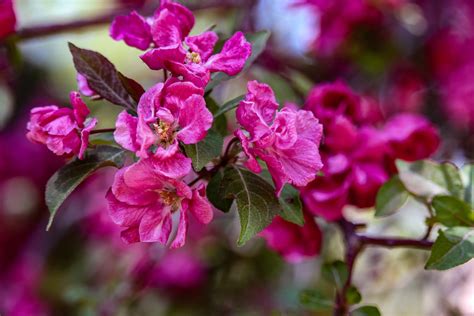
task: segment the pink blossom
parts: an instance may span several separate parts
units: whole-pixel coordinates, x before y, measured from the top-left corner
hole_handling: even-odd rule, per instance
[[[0,0],[0,39],[1,39],[9,35],[15,31],[16,19],[13,2],[12,0]]]
[[[160,6],[151,18],[144,18],[135,11],[133,11],[128,15],[115,17],[110,29],[110,36],[116,40],[122,40],[128,45],[143,50],[148,49],[152,44],[158,47],[180,44],[189,33],[194,24],[194,16],[187,8],[177,3],[170,1],[162,1]]]
[[[440,142],[440,138],[436,129],[428,120],[421,116],[413,114],[399,114],[399,115],[392,117],[386,124],[383,131],[391,151],[391,155],[395,158],[402,159],[408,161],[413,161],[429,157],[438,149]]]
[[[203,96],[203,90],[188,82],[181,82],[172,77],[164,83],[158,83],[143,94],[138,104],[138,117],[132,116],[126,111],[122,111],[118,117],[114,134],[115,140],[126,149],[135,152],[138,157],[143,158],[153,157],[156,164],[160,164],[160,169],[171,171],[168,176],[180,177],[189,171],[191,161],[179,152],[179,141],[185,144],[194,144],[202,140],[206,135],[212,124],[213,116],[207,108]],[[178,169],[183,171],[178,173]]]
[[[168,242],[172,228],[172,215],[179,211],[179,222],[176,236],[171,244],[171,248],[177,248],[184,245],[188,223],[188,212],[192,213],[200,223],[207,224],[212,220],[213,214],[211,206],[205,195],[205,187],[202,183],[193,190],[182,181],[164,176],[153,167],[149,159],[145,159],[135,164],[120,170],[116,173],[113,185],[106,195],[109,206],[109,213],[113,221],[124,229],[121,233],[122,238],[126,243],[141,242],[159,242],[164,244]]]
[[[67,156],[78,155],[79,159],[83,159],[88,142],[90,132],[97,123],[97,119],[94,118],[86,120],[90,111],[82,100],[77,92],[71,92],[70,98],[73,108],[59,108],[55,105],[32,108],[30,115],[30,120],[27,125],[28,132],[27,137],[30,141],[46,145],[51,151],[60,156],[64,155]]]
[[[322,167],[321,159],[319,153],[319,146],[322,135],[322,126],[311,112],[287,108],[277,111],[278,106],[273,91],[268,85],[252,81],[248,85],[248,92],[244,100],[239,104],[236,114],[237,120],[242,128],[236,131],[235,135],[240,139],[244,151],[248,158],[246,166],[254,172],[260,172],[261,168],[255,158],[258,157],[265,161],[275,184],[277,194],[279,194],[284,184],[289,183],[298,186],[304,186],[315,178],[316,174]]]
[[[268,227],[259,234],[262,237],[266,240],[269,247],[279,253],[287,262],[296,263],[303,261],[303,260],[317,255],[320,253],[322,242],[322,234],[313,217],[306,214],[304,216],[305,223],[303,227],[297,225],[286,221],[279,217],[276,217]]]
[[[210,79],[210,74],[214,72],[223,72],[232,76],[238,74],[243,68],[247,59],[251,53],[251,45],[245,38],[242,32],[237,32],[225,42],[221,52],[213,55],[212,54],[214,47],[218,40],[217,34],[211,31],[208,31],[196,36],[190,36],[185,39],[185,43],[188,48],[187,52],[181,45],[171,45],[150,50],[141,56],[142,60],[152,69],[158,70],[164,68],[170,71],[177,76],[182,76],[185,80],[193,82],[197,86],[202,87],[206,86]]]

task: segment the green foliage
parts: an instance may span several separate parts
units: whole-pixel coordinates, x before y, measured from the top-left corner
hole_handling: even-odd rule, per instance
[[[466,164],[461,170],[461,176],[464,187],[464,191],[463,198],[464,196],[464,201],[470,205],[471,209],[474,209],[474,164]]]
[[[264,50],[267,42],[270,36],[270,31],[260,31],[258,32],[245,34],[246,39],[252,44],[252,52],[250,57],[248,58],[242,71],[242,73],[246,71],[255,61],[258,57]],[[219,72],[212,75],[210,83],[206,86],[206,92],[211,90],[221,83],[228,80],[233,77],[221,72]]]
[[[346,293],[346,301],[351,305],[357,304],[361,302],[362,297],[360,293],[356,287],[352,285],[348,287]]]
[[[432,248],[431,254],[425,267],[426,269],[445,270],[449,269],[462,264],[468,261],[474,257],[474,230],[464,227],[453,227],[443,231],[439,231],[439,234]]]
[[[74,65],[78,73],[82,74],[87,80],[89,86],[100,96],[114,104],[133,110],[136,108],[137,102],[144,90],[138,83],[131,79],[126,77],[116,70],[115,66],[105,57],[99,53],[94,51],[80,48],[69,42],[69,48],[73,58]]]
[[[381,314],[377,307],[368,305],[357,308],[350,313],[351,316],[380,316]]]
[[[400,179],[408,191],[418,196],[429,199],[436,195],[447,194],[457,197],[462,197],[463,187],[459,171],[456,166],[450,163],[441,163],[441,164],[428,160],[424,160],[411,163],[400,160],[397,160],[396,164],[399,172]]]
[[[302,204],[299,195],[299,191],[290,185],[286,184],[283,188],[279,200],[281,207],[281,211],[279,214],[282,218],[289,222],[293,223],[300,226],[304,226],[304,218],[302,208]]]
[[[223,143],[223,139],[221,135],[217,132],[210,128],[205,138],[201,141],[195,144],[183,145],[185,152],[188,157],[192,159],[193,167],[195,171],[199,171],[214,158],[219,156],[222,150]]]
[[[468,204],[452,196],[435,196],[432,201],[432,205],[436,213],[436,220],[442,224],[448,227],[461,226],[474,227],[474,213],[471,208]]]
[[[214,118],[216,119],[220,117],[221,117],[221,115],[237,107],[241,100],[242,101],[243,100],[245,96],[243,95],[242,95],[230,100],[222,105],[214,114]]]
[[[86,157],[82,160],[77,159],[66,165],[60,169],[49,179],[46,187],[45,200],[50,212],[50,218],[47,227],[49,230],[58,209],[68,196],[72,193],[75,188],[94,172],[99,169],[108,166],[114,166],[120,168],[124,164],[125,153],[122,149],[115,147],[105,146],[97,146],[94,150],[87,153]]]
[[[307,289],[300,292],[299,298],[300,302],[305,308],[310,310],[317,311],[326,310],[332,308],[334,304],[332,300],[326,297],[316,290],[312,289]]]
[[[224,138],[228,134],[227,123],[227,119],[225,115],[219,115],[218,117],[214,117],[213,123],[213,127],[211,127],[221,134]],[[213,115],[221,109],[214,99],[210,96],[206,96],[205,99],[207,107],[211,112]]]
[[[376,202],[375,209],[376,209],[375,216],[378,217],[386,216],[394,214],[397,211],[405,204],[408,199],[410,195],[406,189],[398,176],[394,176],[382,186],[379,190],[376,198]]]
[[[336,286],[338,290],[342,289],[347,281],[349,273],[347,266],[344,262],[338,260],[330,263],[325,263],[322,268],[322,276],[328,281],[332,283]]]

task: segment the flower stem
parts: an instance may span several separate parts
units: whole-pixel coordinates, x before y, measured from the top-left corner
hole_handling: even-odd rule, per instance
[[[347,221],[343,219],[337,222],[344,236],[345,248],[345,260],[348,271],[348,276],[346,282],[341,290],[336,293],[335,303],[334,316],[343,316],[348,315],[350,306],[347,301],[346,297],[347,291],[351,285],[355,261],[364,248],[368,246],[377,246],[390,248],[397,247],[406,247],[426,250],[430,250],[433,244],[432,241],[427,240],[427,238],[419,239],[398,238],[384,237],[372,237],[358,234],[357,230],[360,226]]]
[[[97,134],[101,133],[114,132],[115,130],[115,128],[109,128],[105,129],[99,129],[93,130],[89,133],[92,134]]]

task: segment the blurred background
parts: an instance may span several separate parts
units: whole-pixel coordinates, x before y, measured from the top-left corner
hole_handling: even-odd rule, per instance
[[[331,295],[332,287],[319,276],[322,262],[343,258],[341,237],[335,226],[321,221],[324,243],[321,256],[296,264],[289,264],[265,246],[263,239],[256,238],[240,249],[235,244],[239,230],[236,212],[220,215],[208,226],[192,227],[185,248],[170,251],[157,244],[124,245],[119,237],[119,228],[109,220],[104,197],[115,171],[104,169],[85,182],[63,205],[51,230],[45,231],[48,215],[43,196],[46,181],[66,161],[53,155],[43,146],[30,143],[25,136],[29,110],[33,107],[53,104],[67,107],[69,91],[77,90],[76,74],[66,42],[98,51],[111,60],[121,72],[148,87],[161,80],[161,72],[149,70],[138,57],[139,51],[109,38],[108,29],[112,16],[135,9],[144,15],[151,15],[158,4],[158,0],[16,0],[15,5],[17,35],[6,37],[0,47],[0,315],[330,315],[332,311],[308,312],[299,304],[298,295],[302,289],[316,288]],[[443,143],[435,158],[453,160],[459,165],[474,158],[474,3],[470,0],[219,0],[181,1],[195,11],[197,22],[192,33],[198,33],[216,24],[215,31],[226,36],[237,30],[249,32],[268,28],[273,33],[268,47],[249,72],[220,86],[213,94],[219,103],[245,93],[247,80],[257,79],[272,85],[280,103],[290,102],[301,105],[312,85],[342,79],[356,91],[376,103],[384,119],[401,112],[412,112],[424,114],[440,129]],[[428,254],[417,250],[368,248],[355,264],[354,282],[363,295],[363,304],[376,304],[384,315],[474,315],[474,264],[470,263],[443,273],[422,270]],[[413,202],[395,216],[374,220],[372,211],[362,212],[347,207],[346,217],[368,222],[370,234],[420,237],[425,231],[423,208]],[[102,101],[87,102],[102,129],[112,127],[120,109]],[[86,27],[40,36],[33,31],[42,26],[85,21],[93,21]]]

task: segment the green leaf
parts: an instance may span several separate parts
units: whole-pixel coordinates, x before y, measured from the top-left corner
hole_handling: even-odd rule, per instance
[[[237,107],[238,105],[245,97],[244,95],[241,95],[227,102],[223,105],[214,113],[214,117],[215,119],[219,117],[223,114]]]
[[[435,211],[436,215],[436,219],[442,224],[449,227],[460,226],[474,227],[474,213],[471,209],[469,205],[462,201],[452,196],[435,196],[432,201],[432,205]]]
[[[91,89],[98,93],[100,96],[114,104],[130,109],[134,110],[137,104],[136,100],[143,89],[138,83],[118,72],[113,64],[105,57],[99,53],[94,51],[80,48],[69,42],[69,48],[73,57],[74,65],[78,73],[86,77],[88,83]]]
[[[376,306],[372,306],[368,305],[367,306],[363,306],[358,308],[354,310],[349,314],[352,316],[381,316],[381,314],[377,307]]]
[[[207,134],[205,138],[201,141],[195,144],[183,145],[187,156],[192,159],[192,163],[195,171],[199,171],[207,164],[213,159],[221,154],[223,143],[223,139],[221,135],[214,130],[210,129]]]
[[[462,196],[463,187],[459,171],[456,166],[450,163],[440,163],[442,164],[427,160],[419,161],[411,163],[400,160],[396,160],[396,164],[399,172],[400,179],[409,192],[425,198],[431,198],[436,195],[445,194],[449,194],[461,198]]]
[[[212,177],[207,186],[206,190],[206,194],[208,199],[213,205],[215,207],[223,212],[228,212],[231,207],[233,202],[233,198],[226,196],[222,181],[224,172],[223,171],[219,171]]]
[[[322,268],[322,274],[325,279],[330,282],[334,284],[339,290],[343,288],[348,278],[348,270],[347,265],[343,262],[339,260],[329,263],[325,263]]]
[[[352,305],[360,303],[362,297],[360,293],[356,287],[352,285],[348,287],[346,291],[346,300],[348,303],[348,304]]]
[[[245,72],[254,62],[258,57],[264,50],[267,42],[270,36],[270,31],[260,31],[258,32],[245,34],[246,39],[252,44],[252,51],[251,55],[247,60],[243,69],[241,73]],[[206,92],[211,90],[219,84],[232,78],[233,77],[221,72],[213,74],[209,83],[206,88]]]
[[[87,153],[86,157],[82,160],[77,159],[59,169],[48,181],[45,194],[45,200],[50,212],[50,218],[46,229],[49,230],[58,209],[68,196],[72,193],[75,188],[94,172],[100,168],[107,166],[114,166],[120,168],[123,164],[125,155],[125,151],[120,148],[109,146],[97,146],[94,150]]]
[[[219,132],[223,137],[227,135],[228,133],[227,119],[225,115],[220,115],[219,117],[215,117],[213,121],[213,125],[212,128]],[[216,102],[212,97],[208,96],[206,96],[205,101],[206,99],[206,104],[208,108],[211,112],[214,115],[220,108]]]
[[[269,225],[278,213],[280,208],[277,198],[275,196],[274,188],[265,180],[261,177],[245,169],[242,169],[236,166],[232,166],[225,169],[223,178],[221,182],[221,188],[226,198],[231,198],[235,199],[240,219],[241,229],[240,235],[238,241],[238,246],[242,245]]]
[[[307,289],[300,292],[299,299],[301,304],[307,309],[316,311],[325,310],[333,308],[334,304],[332,300],[326,297],[316,290],[312,289]]]
[[[426,269],[445,270],[449,269],[462,264],[468,261],[474,257],[474,230],[464,227],[454,227],[443,231],[439,231],[439,234],[432,248],[431,254],[425,266]]]
[[[409,197],[409,193],[406,189],[403,184],[400,180],[398,176],[394,176],[381,187],[378,192],[376,197],[376,201],[375,210],[376,208],[375,216],[378,217],[386,216],[394,214],[397,211],[405,204]]]
[[[304,226],[304,217],[302,209],[302,204],[299,197],[299,191],[290,185],[286,184],[283,188],[279,200],[281,206],[281,210],[279,213],[280,216],[287,221],[295,224],[300,226]]]
[[[461,172],[461,176],[464,187],[464,201],[470,205],[471,209],[474,209],[474,164],[467,164],[462,167]]]

